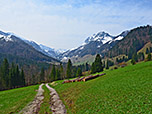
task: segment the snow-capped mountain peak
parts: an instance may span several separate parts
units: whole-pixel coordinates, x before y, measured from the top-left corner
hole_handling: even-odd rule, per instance
[[[75,61],[77,61],[79,57],[82,58],[86,56],[87,55],[94,55],[98,53],[100,53],[104,55],[104,53],[114,46],[115,44],[121,40],[127,35],[129,31],[125,31],[120,34],[116,36],[112,36],[109,34],[103,31],[101,32],[97,32],[99,33],[94,34],[86,39],[84,43],[78,47],[74,48],[72,48],[72,49],[65,52],[60,55],[60,59],[63,61],[65,61],[69,58],[71,58]]]
[[[53,48],[48,47],[41,44],[40,45],[33,41],[30,41],[23,38],[11,32],[4,32],[0,31],[0,40],[5,40],[3,41],[10,42],[10,41],[13,42],[19,40],[19,39],[23,41],[34,48],[38,51],[48,56],[55,58],[57,58],[57,56],[63,51],[61,50],[56,50]]]
[[[104,44],[108,42],[109,41],[113,40],[113,36],[112,36],[107,33],[103,31],[104,32],[99,32],[95,34],[94,34],[86,39],[85,42],[86,43],[90,43],[88,42],[95,41],[102,42]]]

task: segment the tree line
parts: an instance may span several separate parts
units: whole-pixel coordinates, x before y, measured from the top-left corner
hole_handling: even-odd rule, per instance
[[[31,77],[28,77],[28,76],[24,74],[24,72],[23,68],[19,68],[19,65],[12,63],[10,65],[7,59],[4,59],[0,66],[0,90],[10,89],[14,88],[21,87],[28,85],[27,82],[31,81],[30,82],[30,85],[44,82],[51,82],[53,81],[67,79],[79,77],[83,75],[83,72],[89,71],[89,73],[93,74],[98,72],[102,72],[104,69],[109,69],[109,67],[114,65],[118,63],[125,62],[129,59],[128,58],[124,56],[121,58],[116,58],[115,61],[109,59],[103,60],[102,59],[100,55],[101,54],[97,54],[94,61],[91,65],[87,63],[81,65],[75,66],[72,63],[70,59],[69,59],[67,64],[64,64],[60,63],[60,65],[50,65],[50,68],[48,69],[44,69],[46,68],[42,67],[40,72],[36,75],[33,74]],[[143,52],[135,53],[132,56],[131,63],[134,64],[139,61],[148,60],[148,61],[152,59],[150,51],[149,52],[147,58],[145,58],[145,54]]]
[[[5,58],[2,63],[0,67],[0,90],[10,89],[14,88],[21,87],[25,86],[25,77],[23,69],[19,69],[19,66],[13,63],[10,65],[7,59]]]

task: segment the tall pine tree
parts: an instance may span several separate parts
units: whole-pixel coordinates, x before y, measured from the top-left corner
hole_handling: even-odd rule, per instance
[[[57,80],[61,79],[61,77],[60,70],[58,69],[56,69],[56,76],[55,80]]]
[[[5,58],[2,64],[2,76],[4,80],[5,86],[7,89],[9,86],[9,64],[7,59]]]
[[[64,75],[63,66],[61,62],[60,65],[60,73],[61,77],[59,78],[64,79]]]
[[[68,79],[72,76],[72,63],[70,59],[68,61],[66,74]]]
[[[56,71],[55,66],[54,64],[51,72],[51,81],[55,80],[56,75]]]
[[[42,66],[40,76],[40,82],[44,82],[45,72],[44,73],[44,68]]]
[[[21,75],[20,73],[21,81],[21,86],[25,86],[25,77],[23,69],[21,69]]]
[[[149,53],[147,57],[147,60],[150,61],[151,61],[151,53]]]
[[[82,76],[82,72],[81,68],[78,68],[77,73],[77,77],[78,77]]]
[[[102,72],[103,70],[103,68],[101,58],[99,54],[97,54],[95,60],[92,65],[91,72],[91,73]]]
[[[20,78],[19,74],[20,76],[20,74],[18,65],[17,64],[15,71],[15,75],[16,79],[15,84],[17,87],[20,85],[20,80],[21,82]]]

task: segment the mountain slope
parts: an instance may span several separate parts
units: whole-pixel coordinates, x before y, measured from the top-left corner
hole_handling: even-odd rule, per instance
[[[103,32],[98,32],[98,33],[91,36],[86,39],[84,44],[79,47],[72,50],[69,50],[64,53],[60,55],[60,58],[63,60],[61,61],[65,61],[69,58],[74,58],[77,59],[82,58],[88,55],[92,55],[93,56],[99,53],[99,55],[100,53],[103,57],[105,53],[106,52],[116,44],[117,42],[125,37],[129,31],[125,31],[120,34],[121,35],[116,36],[112,36],[107,33]],[[75,61],[74,59],[72,60]]]
[[[45,46],[41,44],[40,45],[34,42],[35,41],[23,40],[24,41],[28,44],[32,46],[34,48],[40,52],[41,52],[46,55],[57,59],[59,54],[61,54],[54,49],[46,46]]]
[[[135,53],[141,49],[141,47],[142,49],[144,45],[149,42],[152,42],[152,26],[146,25],[148,26],[138,27],[136,28],[131,30],[124,39],[123,39],[119,42],[111,49],[110,50],[106,55],[109,57],[112,57],[117,56],[121,54],[125,54],[128,55],[129,58],[131,58],[133,53]]]
[[[57,50],[53,48],[51,48],[41,44],[37,44],[36,42],[27,40],[23,38],[20,38],[22,37],[15,35],[17,34],[11,33],[7,32],[9,33],[5,33],[1,31],[0,32],[0,36],[6,36],[10,35],[11,37],[11,35],[15,36],[20,39],[24,41],[26,43],[30,45],[38,51],[41,52],[46,55],[52,57],[56,59],[58,59],[58,55],[62,53],[64,53],[62,52],[66,50],[63,49],[57,49]]]
[[[27,59],[36,61],[47,62],[59,62],[59,61],[51,57],[47,56],[42,53],[38,51],[30,45],[24,42],[24,41],[17,37],[8,33],[3,33],[5,32],[0,31],[0,53],[4,54],[8,54],[13,55]]]

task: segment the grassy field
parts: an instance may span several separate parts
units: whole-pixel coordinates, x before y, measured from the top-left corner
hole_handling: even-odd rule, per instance
[[[22,108],[24,108],[29,102],[33,100],[37,92],[34,90],[38,89],[38,85],[34,85],[36,86],[32,86],[20,88],[9,90],[4,91],[0,91],[0,114],[10,114],[19,112]]]
[[[43,103],[41,105],[39,112],[39,114],[52,114],[50,107],[50,103],[49,105],[50,101],[50,92],[46,86],[44,84],[43,86],[44,92],[43,96],[44,95]]]
[[[106,75],[86,82],[77,82],[73,83],[61,84],[62,81],[57,81],[57,85],[53,86],[59,94],[64,103],[65,104],[69,114],[73,113],[82,114],[116,114],[127,114],[125,113],[132,114],[151,114],[152,112],[152,62],[144,62],[134,65],[130,65],[124,68],[121,68],[114,70],[103,71],[107,74]]]

